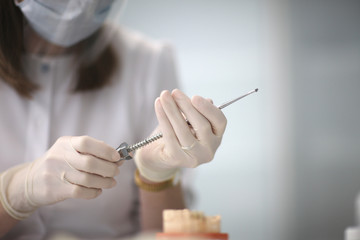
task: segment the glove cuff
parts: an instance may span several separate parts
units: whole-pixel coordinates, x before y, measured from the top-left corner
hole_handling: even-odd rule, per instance
[[[25,168],[29,167],[29,163],[27,163],[12,168],[0,174],[0,201],[3,206],[4,210],[13,218],[17,220],[22,220],[28,218],[36,209],[29,211],[26,212],[15,209],[11,204],[7,196],[8,188],[15,174],[21,170],[25,169]]]
[[[39,205],[34,202],[30,197],[29,192],[29,187],[32,191],[32,181],[29,182],[29,174],[34,164],[34,162],[32,162],[27,168],[25,182],[25,197],[27,202],[31,207],[37,209]]]
[[[163,182],[174,178],[179,169],[177,168],[167,169],[155,170],[151,169],[144,164],[143,162],[145,162],[140,158],[141,154],[139,154],[140,149],[135,155],[134,159],[138,170],[141,175],[142,176],[147,179],[153,182]]]

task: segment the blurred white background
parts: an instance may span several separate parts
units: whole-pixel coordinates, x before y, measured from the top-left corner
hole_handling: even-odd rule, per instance
[[[233,240],[242,239],[294,240],[313,239],[334,240],[343,238],[343,232],[347,226],[355,224],[354,203],[356,195],[360,188],[360,94],[360,2],[356,0],[200,0],[196,1],[152,0],[130,0],[120,23],[156,39],[168,40],[176,49],[182,88],[188,95],[202,95],[213,99],[216,105],[256,88],[260,91],[223,110],[228,119],[227,131],[213,162],[195,169],[194,187],[197,193],[192,209],[201,210],[208,215],[220,214],[223,219],[222,228]]]

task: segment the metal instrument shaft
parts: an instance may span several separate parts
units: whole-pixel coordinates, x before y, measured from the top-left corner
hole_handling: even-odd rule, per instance
[[[222,109],[241,99],[249,95],[258,91],[258,88],[257,88],[251,91],[246,94],[243,95],[239,97],[234,99],[222,104],[217,108]]]

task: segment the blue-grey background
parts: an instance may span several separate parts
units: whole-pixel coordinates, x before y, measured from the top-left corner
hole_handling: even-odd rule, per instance
[[[203,211],[208,215],[220,214],[222,218],[222,231],[229,233],[232,240],[255,240],[259,239],[276,240],[319,240],[343,239],[343,233],[346,227],[355,224],[355,198],[360,189],[360,33],[360,1],[355,0],[184,0],[130,0],[120,22],[155,39],[163,39],[172,43],[176,49],[182,88],[189,96],[196,94],[212,98],[218,104],[258,87],[259,92],[224,110],[228,120],[228,126],[221,145],[213,162],[195,169],[194,186],[197,193],[196,201],[190,208]]]

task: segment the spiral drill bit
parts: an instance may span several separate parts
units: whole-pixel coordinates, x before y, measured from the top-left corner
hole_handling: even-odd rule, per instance
[[[145,139],[143,141],[136,143],[132,145],[129,145],[125,142],[124,142],[115,150],[120,154],[121,160],[131,160],[133,156],[132,152],[133,152],[138,149],[149,144],[150,143],[155,141],[159,139],[163,136],[162,133],[160,133]]]
[[[131,152],[136,150],[144,146],[149,144],[150,143],[159,139],[163,136],[162,133],[158,133],[160,134],[157,134],[148,138],[146,138],[146,139],[142,141],[137,143],[130,146],[128,146],[128,152]]]
[[[134,151],[155,141],[163,137],[163,133],[159,133],[153,136],[152,136],[132,145],[128,145],[125,141],[116,149],[119,153],[121,157],[121,160],[128,160],[132,159]],[[222,109],[235,102],[253,93],[258,92],[258,88],[255,89],[239,97],[222,104],[223,105],[218,106],[219,109]],[[189,126],[191,126],[190,122],[186,119],[185,119]]]

